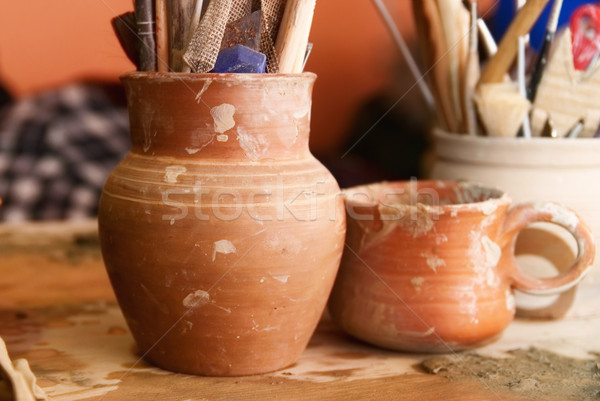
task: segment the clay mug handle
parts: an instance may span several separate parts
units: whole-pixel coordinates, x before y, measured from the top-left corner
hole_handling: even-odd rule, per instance
[[[547,202],[521,204],[514,207],[508,212],[503,223],[501,238],[503,246],[501,265],[505,267],[514,287],[523,292],[535,295],[550,295],[563,292],[575,286],[585,275],[592,266],[596,250],[594,240],[589,228],[574,211],[556,203]],[[527,275],[521,271],[516,262],[514,251],[517,238],[520,231],[535,222],[546,222],[558,225],[569,231],[576,241],[578,249],[578,256],[571,267],[556,277],[546,278],[537,278]]]

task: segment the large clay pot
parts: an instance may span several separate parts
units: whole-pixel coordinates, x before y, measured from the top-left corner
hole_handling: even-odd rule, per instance
[[[435,158],[429,177],[434,179],[467,180],[498,187],[510,193],[515,201],[523,202],[534,201],[556,201],[573,209],[584,219],[594,233],[596,244],[600,244],[600,210],[598,203],[600,196],[600,139],[581,138],[576,140],[541,138],[496,138],[449,134],[438,130],[434,132]],[[523,232],[516,247],[520,264],[531,273],[548,276],[568,268],[577,254],[575,243],[566,232],[549,227],[536,227]],[[520,315],[531,317],[554,318],[563,316],[580,317],[598,314],[597,304],[600,294],[600,258],[596,259],[594,267],[578,287],[559,297],[534,298],[518,293],[517,300]],[[545,255],[543,259],[530,255]]]
[[[338,185],[330,173],[310,154],[308,146],[312,88],[316,75],[243,75],[134,73],[124,77],[131,123],[132,150],[107,179],[100,202],[99,231],[105,264],[120,305],[142,355],[159,367],[180,372],[208,375],[246,375],[276,370],[292,364],[304,350],[323,312],[340,262],[345,234],[345,217]]]

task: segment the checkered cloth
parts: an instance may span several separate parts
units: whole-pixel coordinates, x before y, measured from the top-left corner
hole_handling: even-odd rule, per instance
[[[0,109],[0,197],[3,201],[0,211],[0,221],[14,221],[82,218],[96,215],[99,196],[105,179],[129,148],[128,119],[125,105],[114,99],[104,87],[92,84],[75,84],[12,103]]]

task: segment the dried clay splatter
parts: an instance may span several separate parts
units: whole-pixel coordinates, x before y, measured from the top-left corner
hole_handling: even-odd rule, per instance
[[[595,400],[600,398],[600,355],[595,353],[595,359],[582,360],[565,357],[546,351],[534,348],[526,350],[522,349],[509,351],[506,358],[495,358],[483,356],[475,353],[469,353],[429,358],[422,362],[421,366],[429,373],[440,375],[454,381],[471,378],[483,381],[491,389],[503,390],[507,389],[535,399],[553,400]]]
[[[229,254],[234,253],[236,252],[236,248],[232,242],[227,240],[219,240],[214,243],[214,245],[212,257],[212,261],[215,261],[216,257],[218,253],[223,254]]]
[[[236,109],[232,104],[223,104],[212,108],[210,112],[213,118],[214,122],[214,129],[217,134],[222,134],[231,129],[235,126],[234,116]]]
[[[172,184],[177,183],[178,179],[178,177],[182,174],[184,174],[187,170],[184,166],[180,166],[174,165],[176,166],[170,166],[166,167],[165,172],[164,181],[165,181]]]
[[[245,153],[248,158],[254,161],[259,160],[262,158],[268,147],[268,142],[265,136],[261,134],[255,136],[250,134],[240,126],[237,130],[238,133],[237,138],[241,148]]]
[[[203,290],[198,290],[189,294],[184,298],[182,303],[184,307],[191,308],[197,307],[206,304],[210,302],[210,297],[209,293]]]

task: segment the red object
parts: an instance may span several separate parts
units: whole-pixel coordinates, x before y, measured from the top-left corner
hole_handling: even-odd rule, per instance
[[[580,7],[572,14],[570,24],[572,35],[572,46],[574,65],[577,70],[587,70],[592,61],[600,55],[600,5],[596,4],[588,4]]]

